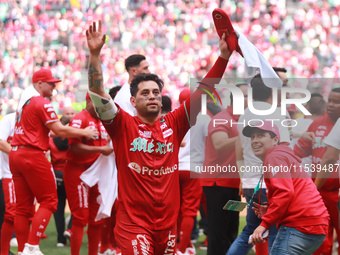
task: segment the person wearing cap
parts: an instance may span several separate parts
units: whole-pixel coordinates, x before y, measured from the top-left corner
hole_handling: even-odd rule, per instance
[[[100,54],[106,38],[102,33],[101,20],[98,25],[94,22],[86,31],[87,41],[90,53],[89,70],[89,93],[99,116],[112,139],[115,152],[118,172],[118,195],[120,202],[117,214],[118,219],[115,229],[115,235],[123,255],[142,254],[174,254],[176,250],[176,226],[179,209],[179,192],[178,153],[180,144],[191,124],[195,123],[196,117],[201,108],[201,96],[206,93],[206,89],[213,90],[213,85],[219,82],[223,75],[231,53],[225,41],[225,36],[219,41],[221,54],[203,81],[204,85],[200,84],[199,88],[180,107],[160,118],[161,104],[161,93],[163,86],[163,82],[156,74],[139,74],[134,77],[130,85],[131,96],[130,101],[137,111],[137,116],[132,117],[112,101],[109,96],[104,90]],[[207,78],[217,78],[212,82]]]
[[[84,136],[92,140],[98,133],[90,128],[80,130],[62,125],[59,120],[50,101],[44,97],[51,97],[56,83],[61,81],[54,78],[49,68],[42,68],[34,73],[32,78],[33,86],[29,86],[22,94],[17,112],[16,121],[12,143],[12,149],[9,155],[9,162],[11,171],[13,175],[16,197],[16,211],[14,228],[18,242],[18,254],[25,255],[41,255],[39,244],[41,238],[49,222],[51,216],[57,207],[57,192],[54,174],[51,170],[51,164],[46,157],[44,152],[48,150],[49,144],[49,133],[51,129],[57,136],[70,137],[75,137]],[[40,205],[35,214],[34,212],[34,202],[35,198]],[[30,221],[32,221],[31,231],[30,229]]]
[[[287,146],[280,144],[280,135],[278,127],[270,121],[262,121],[262,120],[245,127],[242,131],[243,135],[251,139],[251,146],[254,153],[263,163],[260,182],[265,182],[267,188],[268,204],[264,205],[255,204],[254,210],[257,216],[261,219],[261,223],[254,231],[252,235],[252,244],[264,242],[262,236],[269,227],[276,224],[279,229],[270,252],[271,255],[297,254],[312,254],[323,242],[328,232],[328,225],[329,215],[320,195],[308,174],[301,165],[301,159],[295,155],[292,149]]]
[[[86,94],[86,108],[74,116],[69,125],[74,128],[83,129],[89,126],[98,131],[98,135],[95,139],[91,140],[84,137],[80,138],[69,138],[69,149],[67,153],[67,161],[64,167],[64,181],[67,197],[72,215],[71,242],[71,255],[79,255],[80,250],[83,238],[83,231],[85,226],[88,225],[87,231],[88,239],[88,255],[98,255],[99,242],[101,237],[101,228],[104,221],[94,221],[100,205],[96,198],[99,196],[98,183],[92,187],[88,187],[80,178],[81,174],[89,168],[96,161],[100,154],[109,155],[113,152],[113,148],[108,145],[108,135],[101,121],[97,116],[93,105],[88,93]]]

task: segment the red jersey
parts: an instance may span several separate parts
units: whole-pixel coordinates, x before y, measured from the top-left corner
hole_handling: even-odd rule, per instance
[[[316,165],[316,167],[320,167],[321,160],[327,149],[327,145],[324,143],[325,139],[328,135],[332,129],[335,124],[336,123],[332,123],[328,115],[326,115],[321,117],[314,120],[311,124],[306,132],[313,132],[316,138],[316,142],[314,145],[310,142],[304,140],[300,138],[297,143],[294,147],[294,153],[298,156],[302,158],[307,156],[312,155],[312,163]],[[326,180],[326,183],[322,186],[322,190],[339,190],[338,171],[337,167],[336,170],[331,173],[330,178]],[[312,171],[312,177],[315,178],[318,171]]]
[[[36,96],[27,101],[23,107],[21,114],[17,113],[17,121],[15,126],[13,139],[11,145],[14,146],[24,145],[34,147],[43,151],[47,151],[49,147],[49,134],[50,130],[45,125],[59,120],[57,114],[56,114],[50,101],[41,96]]]
[[[115,151],[118,174],[118,191],[120,202],[118,215],[120,213],[127,214],[130,220],[134,223],[149,230],[164,230],[174,225],[177,220],[179,208],[179,190],[178,157],[180,143],[189,129],[189,124],[184,106],[187,102],[177,109],[167,114],[159,119],[152,125],[143,123],[137,116],[133,117],[121,109],[111,123],[104,124],[112,140]]]
[[[270,170],[264,171],[264,177],[267,188],[267,193],[269,204],[266,214],[262,216],[262,226],[268,229],[272,225],[276,223],[279,228],[282,225],[295,228],[307,234],[322,234],[327,235],[329,215],[321,197],[309,175],[300,168],[301,159],[287,146],[283,145],[273,146],[266,154],[264,162],[264,169],[275,166],[290,169],[290,171],[274,171]]]
[[[89,126],[90,126],[97,130],[100,135],[95,139],[89,139],[85,137],[77,138],[69,138],[69,145],[72,144],[80,143],[92,146],[103,146],[107,145],[107,137],[108,139],[107,133],[102,123],[99,118],[94,118],[90,113],[84,110],[74,116],[69,125],[69,126],[80,129],[84,129]],[[67,156],[67,160],[71,161],[72,163],[76,163],[82,165],[92,165],[96,160],[99,157],[100,153],[82,154],[78,153],[74,153],[68,150]]]
[[[211,137],[214,133],[219,132],[223,132],[227,134],[229,138],[237,137],[239,134],[236,125],[232,125],[230,124],[232,120],[238,122],[232,114],[232,107],[228,107],[227,109],[220,112],[213,117],[209,124],[208,129],[208,136],[206,137],[205,156],[203,166],[201,173],[201,186],[214,186],[215,184],[218,186],[234,188],[239,188],[240,181],[239,176],[237,169],[236,158],[236,154],[235,149],[230,150],[221,152],[216,152]],[[214,120],[221,119],[224,121],[228,121],[227,123],[219,124],[214,124]],[[213,174],[209,171],[209,167],[215,169]]]
[[[64,150],[59,150],[55,144],[52,137],[51,137],[49,141],[50,148],[51,162],[52,165],[54,170],[63,171],[64,166],[66,162],[66,158],[68,149]]]

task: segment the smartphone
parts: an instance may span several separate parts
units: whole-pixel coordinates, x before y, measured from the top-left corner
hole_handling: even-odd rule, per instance
[[[262,235],[262,239],[263,239],[267,238],[269,234],[269,230],[266,230]],[[248,244],[251,244],[252,242],[252,235],[250,235],[248,240]]]

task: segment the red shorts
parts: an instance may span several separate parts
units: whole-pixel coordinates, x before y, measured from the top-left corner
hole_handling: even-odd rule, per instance
[[[181,203],[180,214],[182,217],[189,216],[193,216],[193,217],[197,216],[197,213],[199,209],[202,192],[202,187],[200,183],[200,179],[198,178],[192,178],[195,176],[189,176],[195,174],[188,171],[179,171],[180,187],[180,199]]]
[[[87,186],[80,178],[80,175],[91,165],[87,166],[76,164],[71,163],[73,162],[67,162],[64,168],[64,183],[67,197],[71,212],[73,217],[72,221],[78,225],[85,227],[87,224],[94,225],[102,224],[102,221],[95,222],[95,218],[99,209],[100,205],[97,200],[100,194],[98,190],[98,185],[91,187]]]
[[[4,198],[5,204],[5,208],[4,221],[12,223],[14,222],[14,219],[16,207],[16,198],[15,194],[14,185],[13,179],[8,178],[4,178],[3,180],[2,178],[3,188]]]
[[[27,148],[21,148],[16,150],[17,151],[12,150],[9,155],[9,162],[15,187],[16,199],[16,214],[28,217],[32,217],[34,213],[34,198],[36,198],[41,207],[49,210],[52,212],[56,211],[58,202],[55,176],[52,170],[50,162],[47,159],[43,151]]]
[[[118,213],[117,224],[114,230],[115,237],[118,245],[124,255],[133,255],[137,254],[152,255],[171,255],[175,254],[176,246],[176,222],[170,229],[155,231],[151,231],[132,223],[126,214]]]

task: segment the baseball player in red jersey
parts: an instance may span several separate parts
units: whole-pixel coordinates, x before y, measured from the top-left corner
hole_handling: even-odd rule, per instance
[[[87,137],[69,139],[69,150],[67,156],[67,162],[64,168],[64,181],[68,200],[72,215],[73,215],[71,233],[71,255],[79,255],[80,250],[83,237],[83,229],[88,224],[87,234],[88,236],[88,255],[97,255],[98,251],[98,247],[101,235],[102,221],[94,222],[99,208],[99,204],[97,200],[99,193],[97,184],[90,188],[80,179],[80,175],[90,167],[96,160],[100,154],[107,155],[111,154],[114,150],[107,144],[108,135],[102,123],[97,116],[88,93],[86,96],[86,109],[75,115],[71,121],[69,126],[79,129],[83,129],[89,126],[98,131],[98,136],[93,140],[85,138]]]
[[[155,74],[139,74],[131,81],[131,97],[130,101],[137,111],[137,116],[133,117],[114,104],[110,97],[104,90],[100,57],[100,53],[105,41],[105,37],[101,31],[101,22],[99,21],[98,31],[95,21],[86,32],[88,45],[90,52],[89,81],[90,95],[99,116],[112,139],[115,150],[118,173],[118,194],[120,201],[117,217],[117,224],[115,228],[115,235],[123,255],[138,254],[174,254],[176,247],[176,223],[179,210],[179,195],[178,158],[179,145],[190,126],[189,115],[194,122],[200,109],[201,95],[206,92],[199,89],[177,109],[160,118],[162,81]],[[206,77],[222,77],[231,54],[225,41],[225,34],[220,41],[221,55]],[[209,90],[213,85],[199,85]],[[202,81],[207,84],[208,79]]]
[[[63,170],[66,163],[66,159],[68,148],[68,139],[63,137],[50,137],[49,144],[51,162],[54,172],[57,184],[58,204],[56,212],[53,214],[56,226],[57,234],[57,247],[64,247],[67,242],[65,235],[64,237],[65,227],[65,220],[66,194],[65,187],[63,177]],[[75,114],[74,110],[71,106],[64,109],[63,115],[60,119],[60,122],[64,125],[68,125],[70,121]],[[71,229],[72,219],[70,219],[67,229]],[[69,116],[71,116],[71,118],[64,116],[65,112]],[[72,111],[74,112],[74,115],[72,116]]]
[[[15,113],[11,113],[4,116],[0,121],[0,169],[2,176],[2,185],[4,196],[5,204],[5,208],[4,221],[1,227],[1,250],[0,254],[8,255],[10,248],[10,241],[13,235],[14,229],[15,205],[16,201],[15,196],[14,185],[11,172],[9,166],[9,157],[8,155],[11,149],[10,144],[13,136],[15,123]]]
[[[18,242],[18,251],[24,255],[33,254],[38,255],[42,254],[39,248],[39,244],[41,237],[45,230],[52,214],[56,210],[57,204],[57,197],[56,184],[54,174],[51,169],[51,164],[47,159],[44,152],[48,150],[49,144],[49,133],[51,129],[57,136],[74,137],[85,136],[89,138],[94,138],[98,132],[90,128],[84,130],[80,130],[62,125],[59,120],[50,101],[44,97],[51,97],[56,83],[61,81],[52,76],[50,69],[44,68],[35,72],[32,79],[33,85],[32,90],[34,93],[24,98],[28,98],[21,109],[17,112],[16,121],[12,143],[12,149],[9,155],[9,162],[13,177],[17,201],[14,227]],[[36,213],[33,216],[34,197],[40,205]],[[33,222],[30,231],[30,218]]]
[[[340,115],[340,88],[335,88],[330,92],[326,106],[326,110],[327,114],[325,116],[318,118],[312,122],[307,131],[298,141],[294,148],[295,154],[302,158],[312,155],[312,165],[309,166],[312,173],[312,177],[316,179],[317,169],[321,167],[321,161],[327,149],[327,147],[324,141],[332,129]],[[326,239],[322,245],[314,254],[332,254],[333,236],[333,227],[337,234],[338,242],[340,243],[339,217],[337,204],[339,199],[339,169],[336,168],[319,191],[327,208],[330,215],[329,232]],[[309,135],[315,138],[315,143],[310,140],[304,140],[303,138]],[[340,251],[340,247],[338,247],[338,254]]]
[[[265,181],[267,192],[269,206],[261,206],[254,204],[257,208],[253,208],[255,212],[262,221],[251,236],[251,243],[259,243],[264,241],[262,236],[267,229],[274,224],[277,224],[279,230],[269,253],[273,255],[296,254],[304,255],[311,254],[321,245],[325,238],[328,231],[328,225],[329,215],[320,195],[312,181],[301,165],[301,159],[287,146],[279,144],[280,139],[280,135],[278,127],[270,121],[260,121],[242,129],[243,135],[251,138],[251,146],[254,153],[263,162],[261,182]]]

